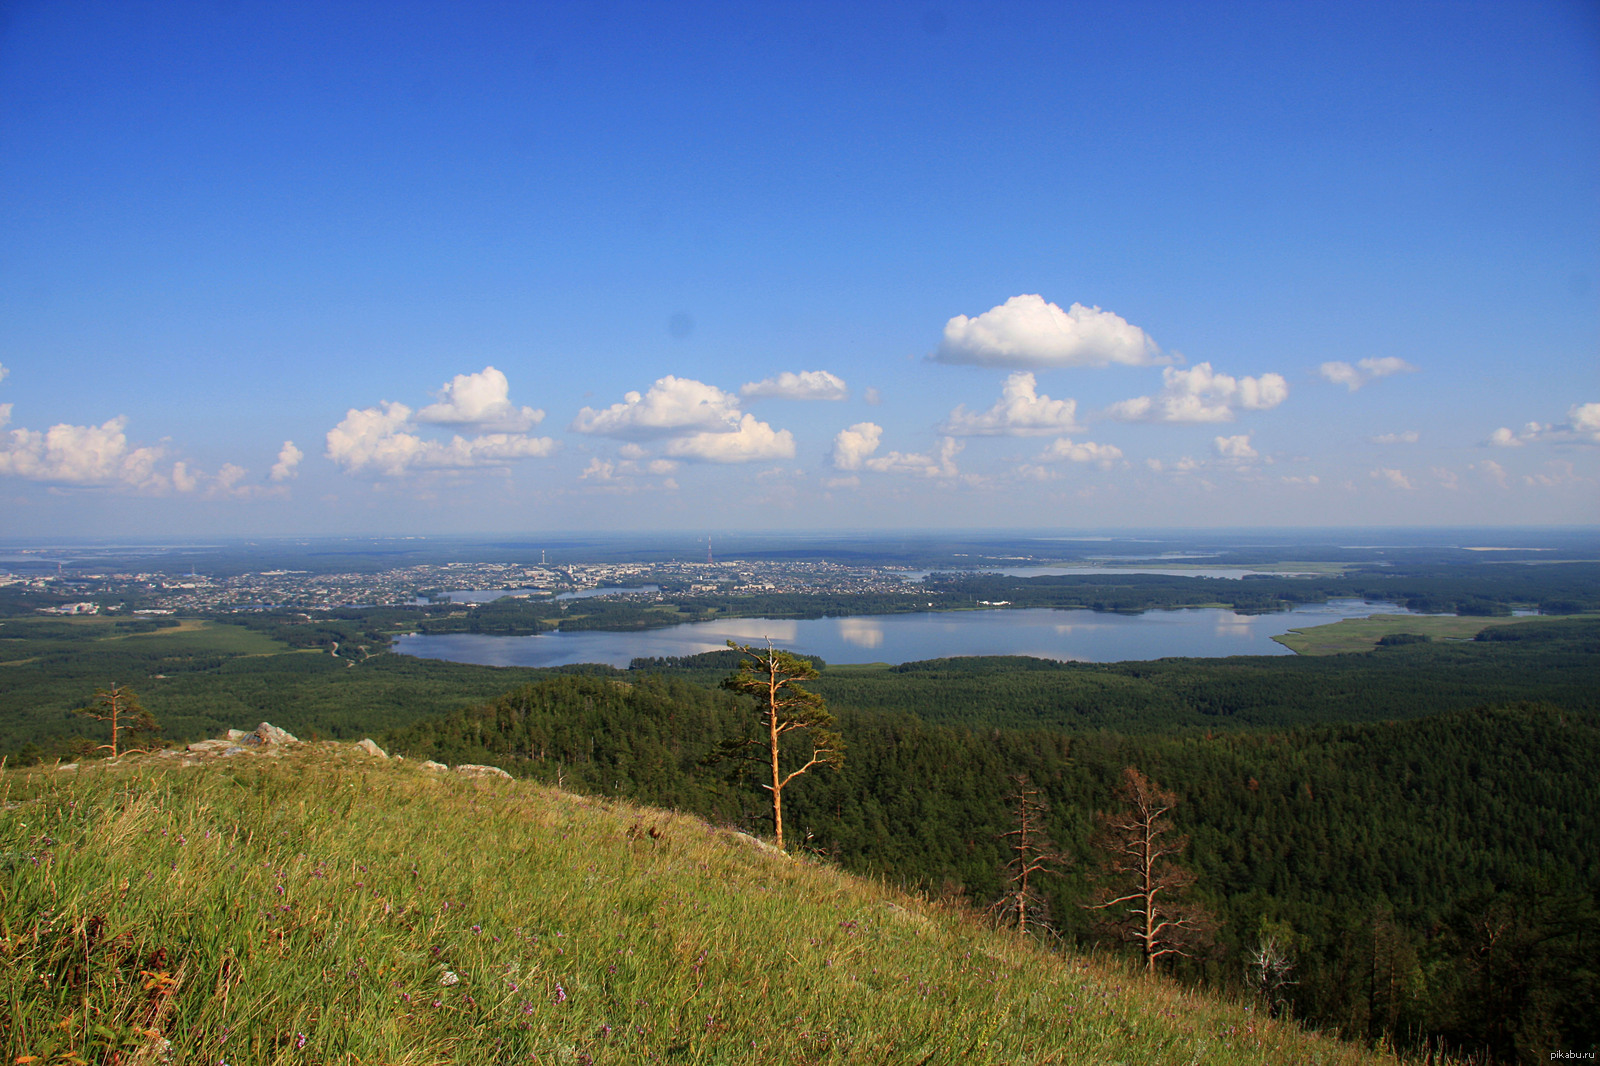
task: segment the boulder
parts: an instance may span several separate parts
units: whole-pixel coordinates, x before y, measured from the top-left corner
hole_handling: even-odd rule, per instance
[[[512,775],[500,768],[492,766],[475,764],[462,764],[454,767],[454,772],[468,776],[477,777],[498,777],[508,780],[512,779]]]
[[[283,744],[299,743],[298,738],[284,730],[263,721],[254,731],[245,735],[240,739],[240,743],[252,746],[260,746],[265,747]]]
[[[449,770],[449,766],[439,762],[430,759],[424,761],[420,764],[420,768],[427,771],[439,772]]]
[[[355,746],[366,753],[372,756],[383,759],[387,759],[390,757],[374,741],[369,738],[365,738]]]
[[[236,746],[232,739],[212,739],[192,743],[187,746],[187,750],[194,753],[207,754],[221,752]]]

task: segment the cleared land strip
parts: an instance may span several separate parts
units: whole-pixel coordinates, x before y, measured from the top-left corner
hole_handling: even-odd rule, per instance
[[[1440,615],[1399,615],[1379,614],[1357,619],[1346,619],[1323,625],[1292,630],[1273,639],[1300,655],[1328,655],[1372,650],[1383,637],[1401,634],[1414,634],[1434,640],[1470,640],[1486,628],[1550,620],[1552,616],[1536,615],[1509,617],[1495,617]],[[1594,613],[1559,617],[1575,619],[1592,619],[1600,616]]]

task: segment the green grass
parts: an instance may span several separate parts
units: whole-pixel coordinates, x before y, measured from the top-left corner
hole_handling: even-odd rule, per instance
[[[137,646],[147,646],[156,654],[196,654],[269,655],[291,651],[290,646],[263,633],[240,626],[204,620],[183,620],[177,627],[148,633],[127,635],[111,638]]]
[[[1360,619],[1347,619],[1324,625],[1292,630],[1273,639],[1300,655],[1329,655],[1372,650],[1384,636],[1396,634],[1418,634],[1437,640],[1470,640],[1486,628],[1550,620],[1543,616],[1493,617],[1443,615],[1399,615],[1379,614]],[[1583,619],[1597,617],[1593,615],[1574,615],[1565,617]]]
[[[0,1037],[6,1062],[158,1062],[209,1063],[346,1063],[1050,1063],[1363,1064],[1395,1061],[1134,972],[1117,960],[1071,957],[809,859],[793,859],[689,817],[564,794],[528,783],[439,776],[330,747],[310,746],[281,758],[247,756],[188,770],[151,757],[71,771],[8,771],[0,782]]]

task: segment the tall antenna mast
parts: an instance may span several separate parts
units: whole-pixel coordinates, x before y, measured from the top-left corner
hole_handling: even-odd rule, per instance
[[[713,564],[712,544],[711,539],[708,535],[707,544],[707,554],[706,561],[708,565]]]

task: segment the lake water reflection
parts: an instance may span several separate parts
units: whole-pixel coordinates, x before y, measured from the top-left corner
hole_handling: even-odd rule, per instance
[[[902,662],[966,655],[1027,655],[1057,660],[1104,662],[1182,656],[1203,657],[1292,654],[1271,639],[1292,629],[1381,613],[1410,613],[1392,604],[1338,600],[1265,615],[1244,615],[1225,609],[1189,609],[1125,615],[1079,610],[1025,609],[945,612],[815,619],[739,619],[689,624],[641,632],[559,632],[517,637],[459,634],[402,636],[392,650],[414,656],[485,665],[542,667],[580,663],[604,663],[624,668],[635,657],[681,656],[722,649],[728,639],[747,644],[765,641],[833,663]]]

